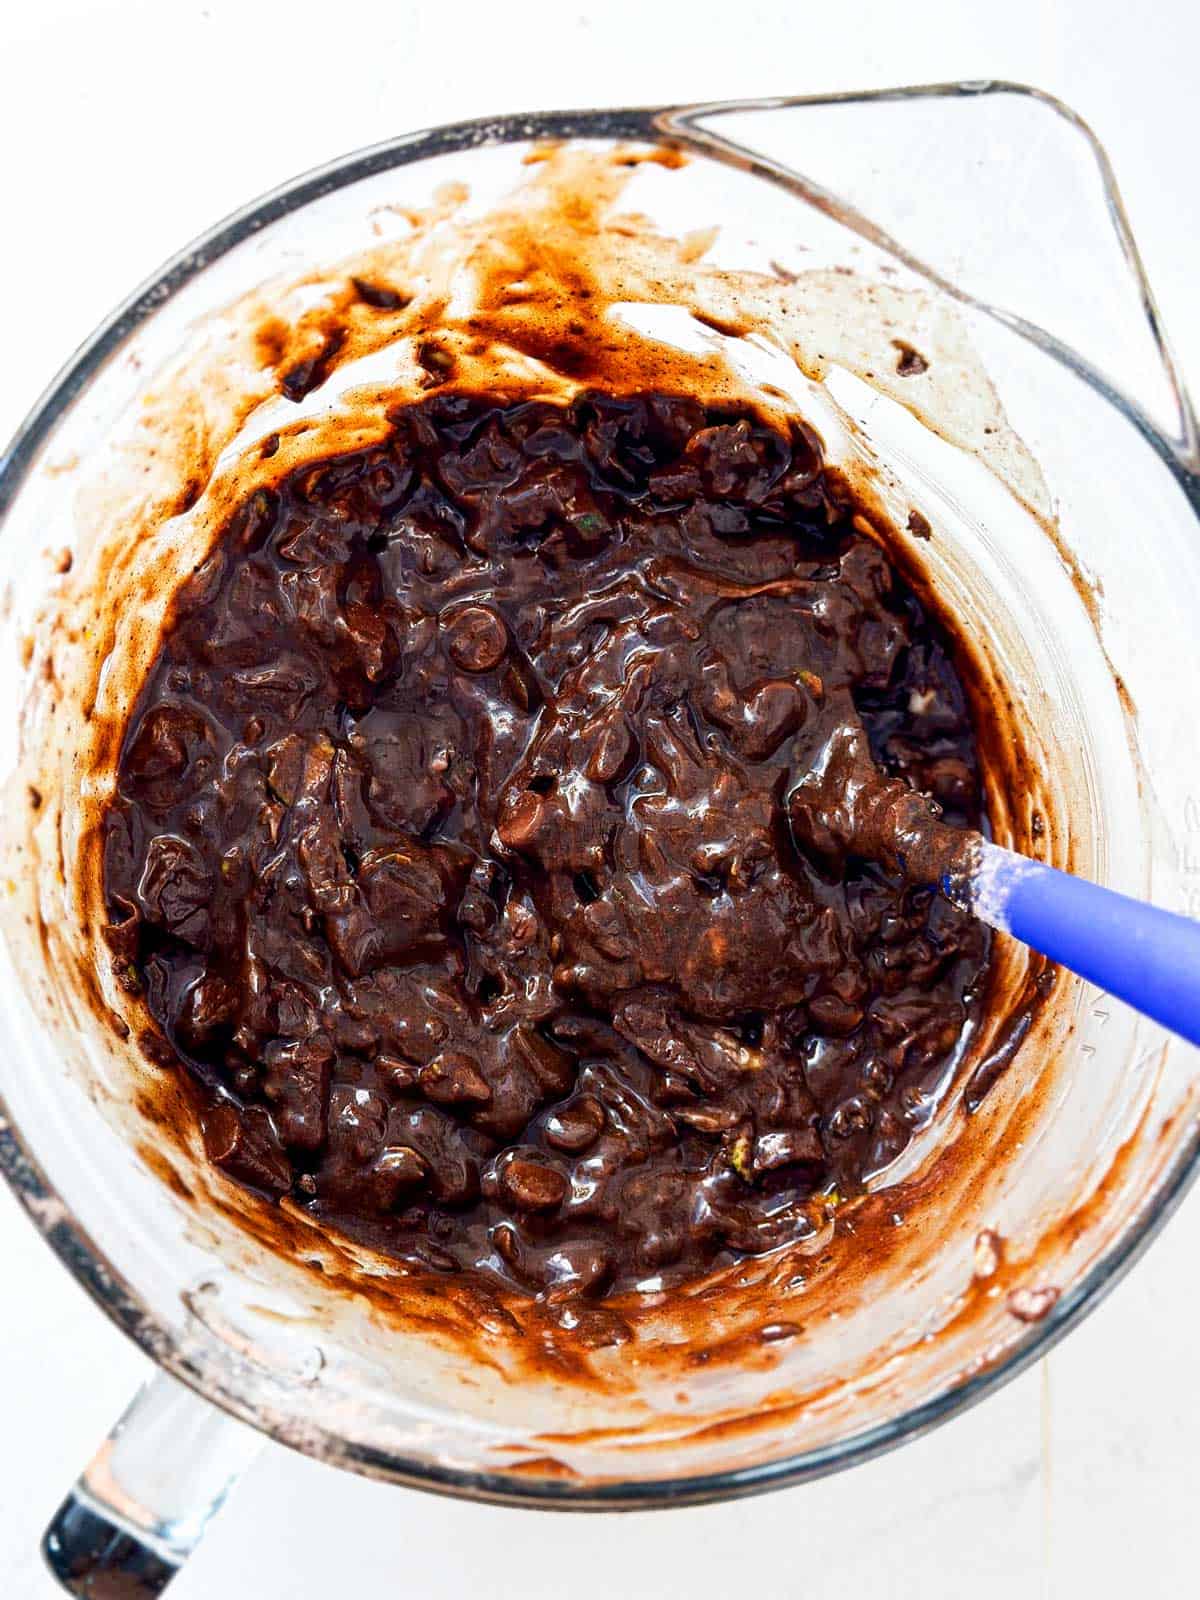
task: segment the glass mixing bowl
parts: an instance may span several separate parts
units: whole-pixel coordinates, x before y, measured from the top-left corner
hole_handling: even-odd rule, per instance
[[[821,388],[843,424],[849,453],[872,464],[891,510],[919,507],[938,533],[922,559],[1004,680],[1037,768],[1029,783],[1051,822],[1044,852],[1109,886],[1200,916],[1200,671],[1194,646],[1200,579],[1196,432],[1104,154],[1078,118],[1045,96],[1004,84],[964,84],[812,99],[516,117],[451,126],[396,140],[298,179],[206,233],[114,313],[50,386],[0,463],[6,761],[14,807],[38,660],[27,648],[79,526],[79,481],[197,327],[272,274],[316,271],[451,183],[485,195],[513,181],[533,140],[673,142],[692,156],[665,187],[651,171],[639,200],[675,235],[721,227],[710,257],[794,288],[796,304],[847,305],[838,279],[871,284],[871,317],[826,316]],[[54,1570],[81,1594],[158,1592],[188,1553],[257,1439],[223,1413],[323,1460],[400,1484],[521,1506],[605,1509],[698,1503],[792,1483],[849,1466],[941,1423],[1029,1365],[1101,1298],[1169,1216],[1196,1171],[1197,1054],[1086,985],[1064,978],[970,1128],[979,1153],[934,1206],[913,1202],[889,1259],[808,1318],[804,1273],[773,1279],[757,1325],[698,1333],[665,1308],[635,1344],[598,1358],[604,1381],[591,1387],[482,1362],[380,1316],[373,1301],[277,1260],[219,1211],[196,1219],[137,1138],[140,1111],[97,1046],[91,1015],[64,986],[30,905],[28,841],[9,839],[0,994],[8,1047],[0,1060],[0,1166],[36,1226],[97,1303],[161,1368],[81,1477],[45,1541]],[[922,387],[896,374],[904,342],[938,354]],[[1018,841],[1045,830],[1029,813],[1005,822]]]

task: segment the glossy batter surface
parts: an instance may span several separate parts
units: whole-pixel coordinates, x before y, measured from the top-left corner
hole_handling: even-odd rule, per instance
[[[667,395],[584,395],[567,408],[447,394],[402,409],[385,444],[308,467],[245,503],[185,591],[127,730],[104,842],[110,942],[119,977],[138,989],[194,1087],[208,1155],[242,1182],[294,1201],[390,1254],[447,1270],[479,1269],[530,1290],[592,1293],[679,1278],[808,1236],[927,1122],[983,1000],[989,951],[982,927],[904,876],[878,819],[928,816],[930,796],[955,828],[981,822],[977,748],[951,644],[855,517],[813,434]]]

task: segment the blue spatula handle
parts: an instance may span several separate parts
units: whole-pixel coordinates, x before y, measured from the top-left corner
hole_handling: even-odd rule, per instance
[[[968,896],[971,907],[983,920],[1009,933],[1194,1043],[1200,1044],[1200,922],[1164,911],[989,844],[983,845]]]

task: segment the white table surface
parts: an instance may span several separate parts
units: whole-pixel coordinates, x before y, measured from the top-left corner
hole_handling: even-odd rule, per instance
[[[1003,0],[1003,4],[873,0],[714,0],[419,4],[396,0],[37,0],[0,10],[0,125],[4,194],[0,257],[0,434],[7,436],[59,363],[119,297],[203,226],[266,188],[332,155],[431,123],[498,111],[817,91],[987,76],[1025,81],[1059,94],[1090,120],[1109,148],[1183,369],[1200,383],[1200,194],[1190,102],[1200,50],[1200,11],[1191,0]],[[667,1593],[806,1600],[857,1594],[890,1600],[1195,1594],[1200,1397],[1196,1357],[1200,1192],[1111,1299],[1038,1369],[928,1439],[833,1480],[728,1506],[611,1518],[484,1509],[365,1483],[268,1445],[171,1594],[181,1600],[373,1600],[377,1597],[656,1597]],[[0,1596],[50,1596],[35,1550],[46,1517],[142,1376],[147,1363],[84,1298],[4,1191],[0,1196]]]

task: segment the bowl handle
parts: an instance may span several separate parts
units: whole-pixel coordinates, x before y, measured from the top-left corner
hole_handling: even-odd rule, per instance
[[[140,1600],[161,1594],[199,1542],[210,1520],[264,1442],[259,1435],[197,1396],[163,1372],[142,1387],[87,1466],[52,1519],[43,1540],[42,1551],[49,1568],[67,1593],[93,1600]]]

